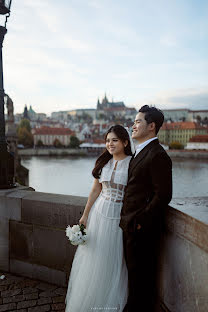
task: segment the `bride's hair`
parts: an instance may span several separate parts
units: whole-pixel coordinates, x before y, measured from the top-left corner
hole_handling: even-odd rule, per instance
[[[115,125],[110,128],[105,135],[105,140],[106,142],[107,135],[112,132],[116,134],[116,135],[123,143],[127,141],[128,141],[128,143],[126,147],[124,147],[124,152],[125,154],[130,156],[132,155],[130,141],[129,135],[127,131],[123,126],[119,125]],[[105,165],[113,156],[109,153],[107,149],[105,149],[105,151],[100,155],[96,161],[94,169],[92,170],[92,174],[94,178],[98,179],[100,176],[102,169]]]

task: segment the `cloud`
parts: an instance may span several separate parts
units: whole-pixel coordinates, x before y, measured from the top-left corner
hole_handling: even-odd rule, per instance
[[[150,103],[163,109],[178,108],[184,108],[196,110],[208,110],[208,88],[202,88],[194,89],[196,88],[191,88],[189,89],[181,89],[169,91],[164,91],[157,95],[157,96],[147,103],[145,104],[150,104]]]
[[[174,36],[167,34],[163,36],[160,39],[160,43],[163,45],[171,48],[172,47],[176,47],[177,45],[177,40]]]

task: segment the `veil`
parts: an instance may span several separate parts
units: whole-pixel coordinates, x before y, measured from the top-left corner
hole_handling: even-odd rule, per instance
[[[130,142],[131,150],[132,154],[134,154],[136,149],[135,150],[135,145],[132,138],[131,133],[128,127],[124,127],[128,133]]]

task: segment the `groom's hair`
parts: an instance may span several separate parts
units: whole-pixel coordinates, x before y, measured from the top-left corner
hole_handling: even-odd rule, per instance
[[[157,134],[164,121],[164,116],[163,112],[155,107],[150,106],[146,105],[144,105],[139,109],[139,113],[140,112],[145,114],[145,119],[147,122],[147,124],[149,124],[153,122],[155,123],[155,130],[156,134]]]

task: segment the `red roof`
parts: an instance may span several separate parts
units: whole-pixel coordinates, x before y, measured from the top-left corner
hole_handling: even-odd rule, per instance
[[[203,129],[205,128],[201,126],[194,122],[173,122],[171,123],[164,123],[162,127],[161,128],[162,130],[166,130],[181,129],[181,130],[188,129]]]
[[[208,135],[195,135],[197,136],[192,136],[194,137],[190,138],[189,142],[208,142]]]
[[[74,133],[73,131],[68,128],[58,128],[52,127],[54,128],[50,127],[43,127],[39,128],[36,128],[34,132],[34,135],[42,134],[43,135],[73,135]]]

